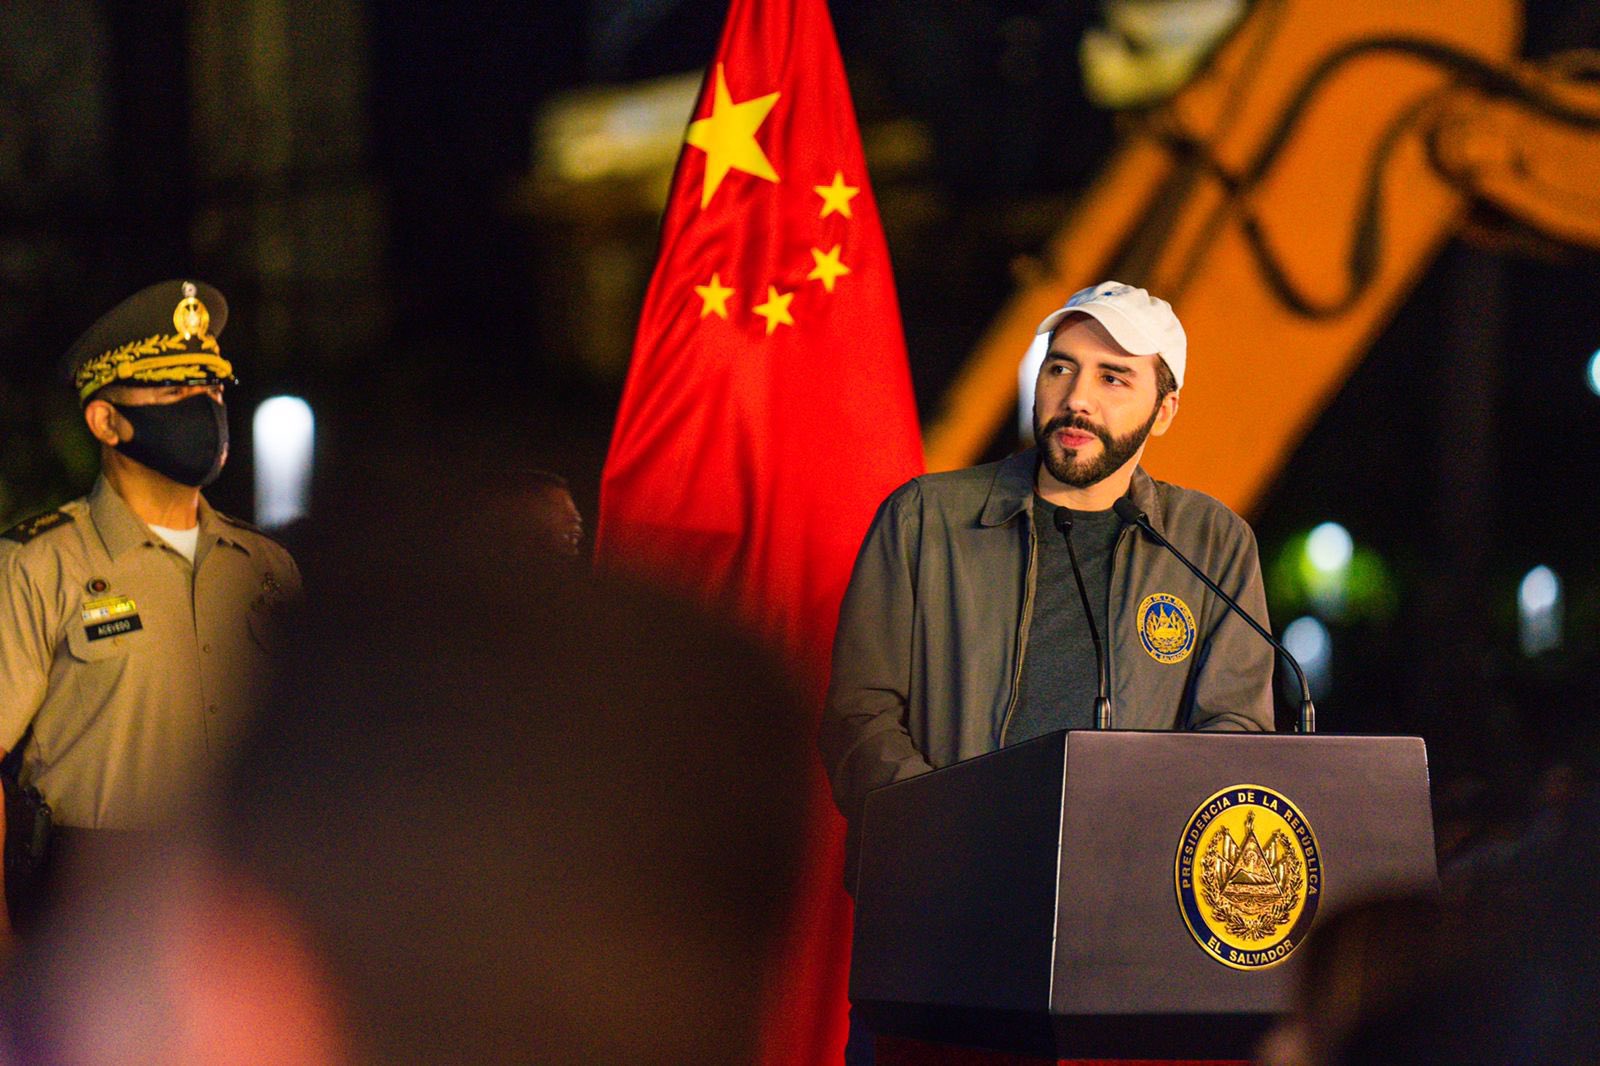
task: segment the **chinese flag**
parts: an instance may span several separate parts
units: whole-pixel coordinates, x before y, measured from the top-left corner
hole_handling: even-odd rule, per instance
[[[735,0],[687,131],[664,219],[657,268],[649,287],[603,476],[596,552],[599,565],[672,583],[735,615],[781,650],[820,703],[840,601],[865,530],[882,498],[924,467],[893,278],[833,29],[823,0]],[[817,766],[807,879],[765,1026],[764,1063],[839,1062],[845,1034],[850,914],[841,874],[842,827]]]

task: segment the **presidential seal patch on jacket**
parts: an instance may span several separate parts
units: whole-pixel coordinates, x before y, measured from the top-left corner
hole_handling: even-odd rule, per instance
[[[1158,662],[1165,664],[1175,664],[1187,658],[1193,650],[1196,637],[1196,624],[1189,608],[1179,597],[1166,593],[1154,593],[1141,602],[1135,615],[1140,641],[1147,653]]]
[[[1309,823],[1295,805],[1275,790],[1252,784],[1239,784],[1215,793],[1200,805],[1185,828],[1177,852],[1175,877],[1179,906],[1188,929],[1203,949],[1221,964],[1250,971],[1283,962],[1304,940],[1314,919],[1322,888],[1321,853]]]

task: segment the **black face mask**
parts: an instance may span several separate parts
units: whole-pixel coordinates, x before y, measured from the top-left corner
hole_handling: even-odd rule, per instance
[[[228,430],[225,405],[208,394],[200,393],[174,403],[146,405],[111,404],[133,426],[134,438],[115,445],[118,451],[178,483],[201,488],[215,480],[225,463],[228,450]]]

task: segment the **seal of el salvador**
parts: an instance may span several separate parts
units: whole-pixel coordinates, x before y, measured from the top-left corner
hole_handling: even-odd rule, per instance
[[[1140,642],[1148,654],[1157,661],[1164,664],[1178,663],[1187,658],[1193,650],[1196,637],[1196,627],[1193,615],[1188,606],[1180,598],[1168,593],[1153,593],[1141,602],[1135,616]]]
[[[1303,942],[1315,916],[1323,885],[1320,849],[1308,820],[1289,799],[1273,789],[1254,784],[1237,784],[1217,792],[1200,804],[1186,825],[1176,853],[1175,878],[1179,907],[1188,930],[1202,949],[1223,965],[1245,970],[1265,968],[1282,962]]]

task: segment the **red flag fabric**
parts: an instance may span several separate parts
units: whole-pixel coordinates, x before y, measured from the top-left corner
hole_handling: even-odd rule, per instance
[[[602,481],[595,559],[601,567],[651,576],[725,607],[781,649],[821,702],[839,604],[859,545],[876,507],[890,490],[923,470],[922,450],[892,274],[833,28],[823,0],[734,0],[686,136],[663,223],[658,264],[647,294]],[[764,1031],[763,1063],[838,1063],[846,1032],[849,902],[841,886],[842,827],[817,767],[808,877]]]

